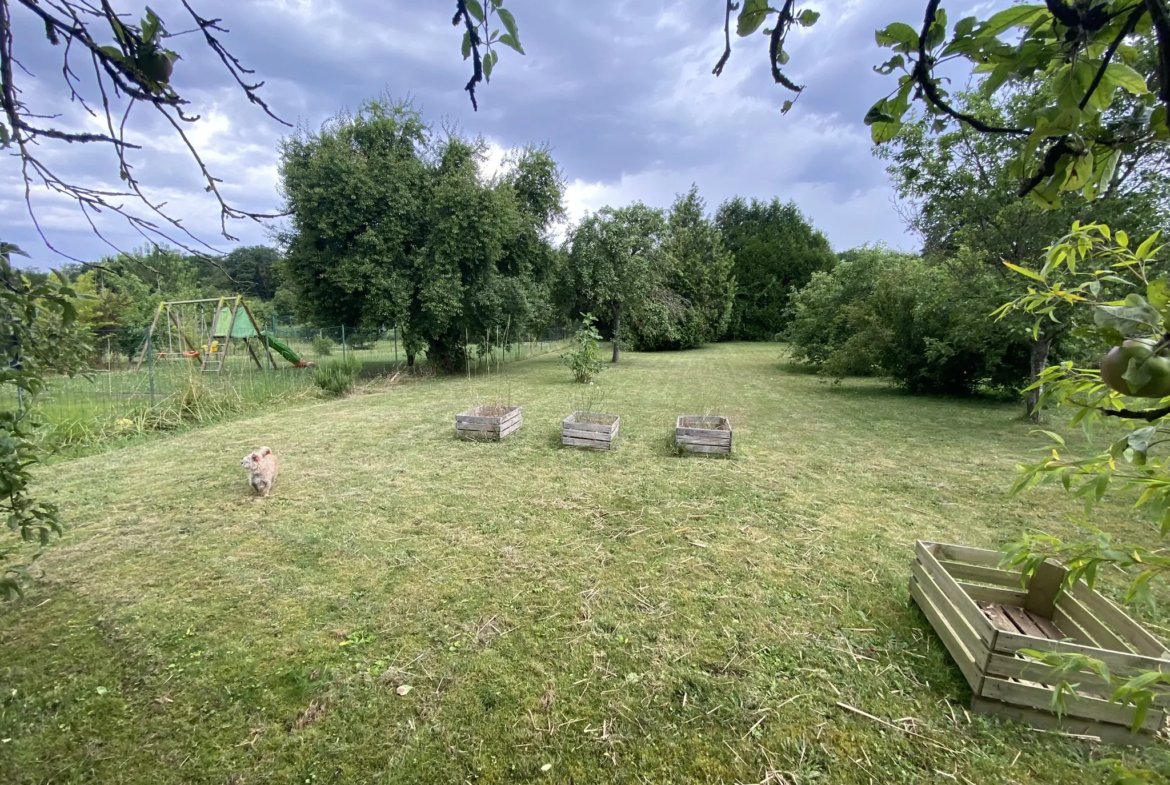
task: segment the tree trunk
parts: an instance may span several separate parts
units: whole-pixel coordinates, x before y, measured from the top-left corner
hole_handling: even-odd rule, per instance
[[[415,364],[415,354],[411,353],[407,353],[407,368],[413,368]]]
[[[614,313],[612,326],[613,348],[612,363],[617,364],[620,358],[620,316],[621,308],[619,306],[614,309]]]
[[[1053,337],[1049,335],[1043,335],[1031,343],[1030,362],[1030,380],[1033,384],[1039,379],[1040,375],[1046,367]],[[1039,402],[1042,390],[1039,386],[1027,392],[1025,418],[1033,422],[1041,422],[1042,418]]]

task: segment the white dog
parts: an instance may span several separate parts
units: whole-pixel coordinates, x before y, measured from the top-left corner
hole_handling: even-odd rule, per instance
[[[256,493],[263,497],[270,496],[277,475],[278,467],[277,458],[269,447],[265,446],[251,453],[241,460],[241,465],[250,471],[250,484]]]

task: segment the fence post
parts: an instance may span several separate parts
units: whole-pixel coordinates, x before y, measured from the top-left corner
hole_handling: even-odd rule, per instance
[[[154,356],[152,338],[152,330],[148,330],[147,337],[147,346],[148,368],[150,403],[151,408],[155,405],[155,391],[154,368]]]
[[[341,327],[341,339],[343,358],[344,362],[347,358],[347,352],[345,330],[344,323]]]
[[[398,328],[396,325],[394,328],[394,336],[395,358],[395,372],[399,371],[398,370]]]

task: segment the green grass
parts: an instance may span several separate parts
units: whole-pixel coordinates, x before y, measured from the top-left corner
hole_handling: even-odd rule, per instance
[[[44,483],[74,524],[39,564],[46,576],[25,598],[0,612],[0,781],[158,783],[570,783],[915,783],[1098,782],[1092,759],[1119,753],[967,714],[969,691],[922,615],[908,603],[907,581],[916,537],[995,547],[1030,525],[1065,533],[1078,507],[1052,490],[1009,500],[1014,463],[1043,447],[1010,404],[906,397],[868,380],[832,384],[781,369],[781,347],[758,343],[656,355],[630,353],[600,377],[601,409],[623,417],[617,451],[596,455],[559,446],[559,423],[584,397],[553,354],[510,365],[498,376],[414,381],[390,391],[276,412],[53,466]],[[676,414],[727,414],[736,432],[732,459],[679,458],[669,446]],[[465,443],[453,438],[455,413],[500,399],[524,406],[524,429],[503,444]],[[250,498],[239,458],[262,443],[274,447],[282,466],[272,499]],[[1148,525],[1126,506],[1105,505],[1116,531],[1148,540]],[[914,717],[912,737],[840,709],[838,700],[890,721]],[[1127,756],[1132,762],[1170,762],[1161,743]],[[1161,614],[1144,617],[1164,632]]]

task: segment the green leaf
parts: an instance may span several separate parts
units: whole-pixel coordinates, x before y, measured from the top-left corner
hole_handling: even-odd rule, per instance
[[[947,21],[946,10],[940,7],[935,14],[935,19],[927,33],[925,44],[928,51],[933,49],[941,44],[946,38]]]
[[[467,11],[480,23],[484,22],[485,16],[482,6],[478,0],[464,0]]]
[[[820,13],[810,9],[804,9],[795,20],[803,27],[812,27],[820,17]]]
[[[510,11],[501,7],[497,9],[497,14],[507,30],[507,33],[511,35],[514,40],[519,41],[518,27],[514,17]]]
[[[1152,306],[1160,311],[1164,311],[1170,303],[1170,280],[1162,278],[1150,282],[1147,288],[1147,299]]]
[[[1113,327],[1125,335],[1133,335],[1139,333],[1149,333],[1158,329],[1162,317],[1144,298],[1136,294],[1129,294],[1122,305],[1107,305],[1097,306],[1094,311],[1094,320],[1097,325],[1103,327]]]
[[[1062,189],[1068,191],[1080,190],[1092,180],[1093,170],[1093,156],[1091,150],[1086,150],[1085,152],[1075,157],[1068,170]]]
[[[875,32],[875,40],[878,45],[884,47],[892,47],[897,51],[907,53],[917,49],[919,33],[906,23],[897,22]]]
[[[785,100],[782,105],[781,114],[783,115],[787,114],[794,104],[794,100]]]
[[[511,48],[522,55],[526,54],[523,49],[518,40],[513,37],[511,33],[506,33],[499,38],[499,43]]]
[[[868,110],[864,118],[865,125],[872,125],[876,123],[888,123],[892,122],[896,119],[886,111],[887,99],[883,99]]]
[[[462,46],[462,54],[464,61],[471,55],[472,45],[470,32],[465,30],[464,32]]]
[[[873,69],[878,74],[887,75],[891,73],[896,69],[904,68],[905,64],[905,58],[902,54],[897,54],[880,66],[874,66]]]
[[[1154,244],[1157,240],[1160,234],[1160,231],[1153,234],[1144,241],[1141,244],[1134,254],[1139,260],[1143,260],[1147,258],[1151,255],[1151,250]]]
[[[743,5],[737,18],[737,35],[741,37],[747,36],[755,32],[763,23],[769,14],[774,10],[768,4],[768,0],[744,0]]]
[[[1105,79],[1111,83],[1124,89],[1132,95],[1143,95],[1149,92],[1145,78],[1133,68],[1123,63],[1111,62],[1106,68]]]
[[[1118,245],[1124,248],[1128,247],[1128,237],[1126,232],[1122,230],[1118,230],[1114,236],[1116,241]]]
[[[484,78],[489,81],[494,64],[492,54],[495,52],[489,52],[482,58],[482,67]]]
[[[1045,278],[1036,272],[1032,271],[1004,260],[1003,264],[1014,271],[1025,276],[1041,282],[1045,282]]]
[[[1046,7],[1042,5],[1019,5],[1004,10],[994,14],[978,27],[977,34],[981,36],[996,36],[1013,27],[1028,27],[1040,17],[1048,14]]]

